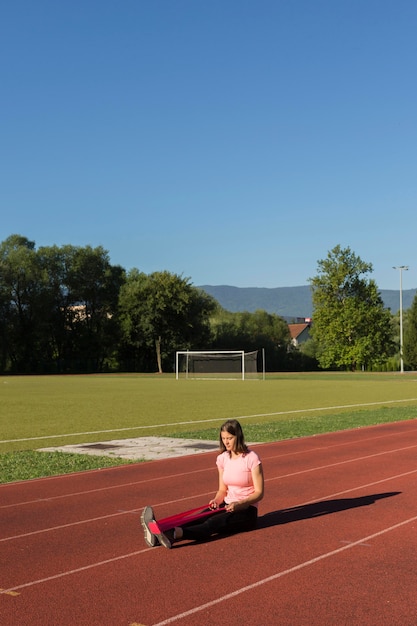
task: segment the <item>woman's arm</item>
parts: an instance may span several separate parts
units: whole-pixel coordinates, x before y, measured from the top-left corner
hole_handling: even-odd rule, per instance
[[[252,474],[252,479],[254,487],[254,492],[249,496],[242,501],[236,502],[231,503],[226,506],[226,510],[230,512],[247,509],[251,505],[263,499],[264,493],[264,479],[262,466],[263,465],[259,464],[251,470]]]
[[[223,502],[225,497],[227,493],[227,488],[223,480],[223,469],[218,468],[219,478],[219,483],[218,490],[214,498],[208,503],[211,508],[216,508]]]

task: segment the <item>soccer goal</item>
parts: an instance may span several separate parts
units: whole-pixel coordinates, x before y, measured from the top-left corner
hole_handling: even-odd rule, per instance
[[[242,350],[240,351],[176,351],[176,379],[182,378],[189,379],[239,379],[243,380],[250,379],[265,379],[265,365],[264,350],[262,350],[262,363],[259,364],[258,351],[246,352]]]

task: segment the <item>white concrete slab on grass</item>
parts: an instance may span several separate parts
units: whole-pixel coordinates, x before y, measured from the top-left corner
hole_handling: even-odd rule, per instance
[[[39,449],[39,451],[58,451],[70,453],[88,454],[92,455],[117,457],[134,460],[154,460],[172,457],[176,457],[207,452],[219,450],[219,442],[189,439],[181,439],[165,437],[141,437],[135,438],[92,443],[88,443],[55,447],[51,447]]]

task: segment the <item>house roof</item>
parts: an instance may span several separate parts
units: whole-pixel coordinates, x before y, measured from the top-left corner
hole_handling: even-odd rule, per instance
[[[291,339],[296,339],[305,329],[310,327],[311,323],[299,323],[297,324],[288,324],[289,329],[291,337]]]

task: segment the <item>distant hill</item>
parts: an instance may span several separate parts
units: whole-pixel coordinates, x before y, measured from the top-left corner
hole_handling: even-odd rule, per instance
[[[233,312],[240,312],[244,311],[253,312],[259,309],[276,314],[288,320],[312,316],[313,310],[310,286],[267,288],[258,288],[254,287],[244,288],[222,285],[216,286],[204,285],[199,287],[215,298],[224,309]],[[399,290],[380,290],[381,296],[385,306],[395,313],[399,310]],[[417,292],[417,288],[409,290],[403,290],[403,310],[410,308]]]

